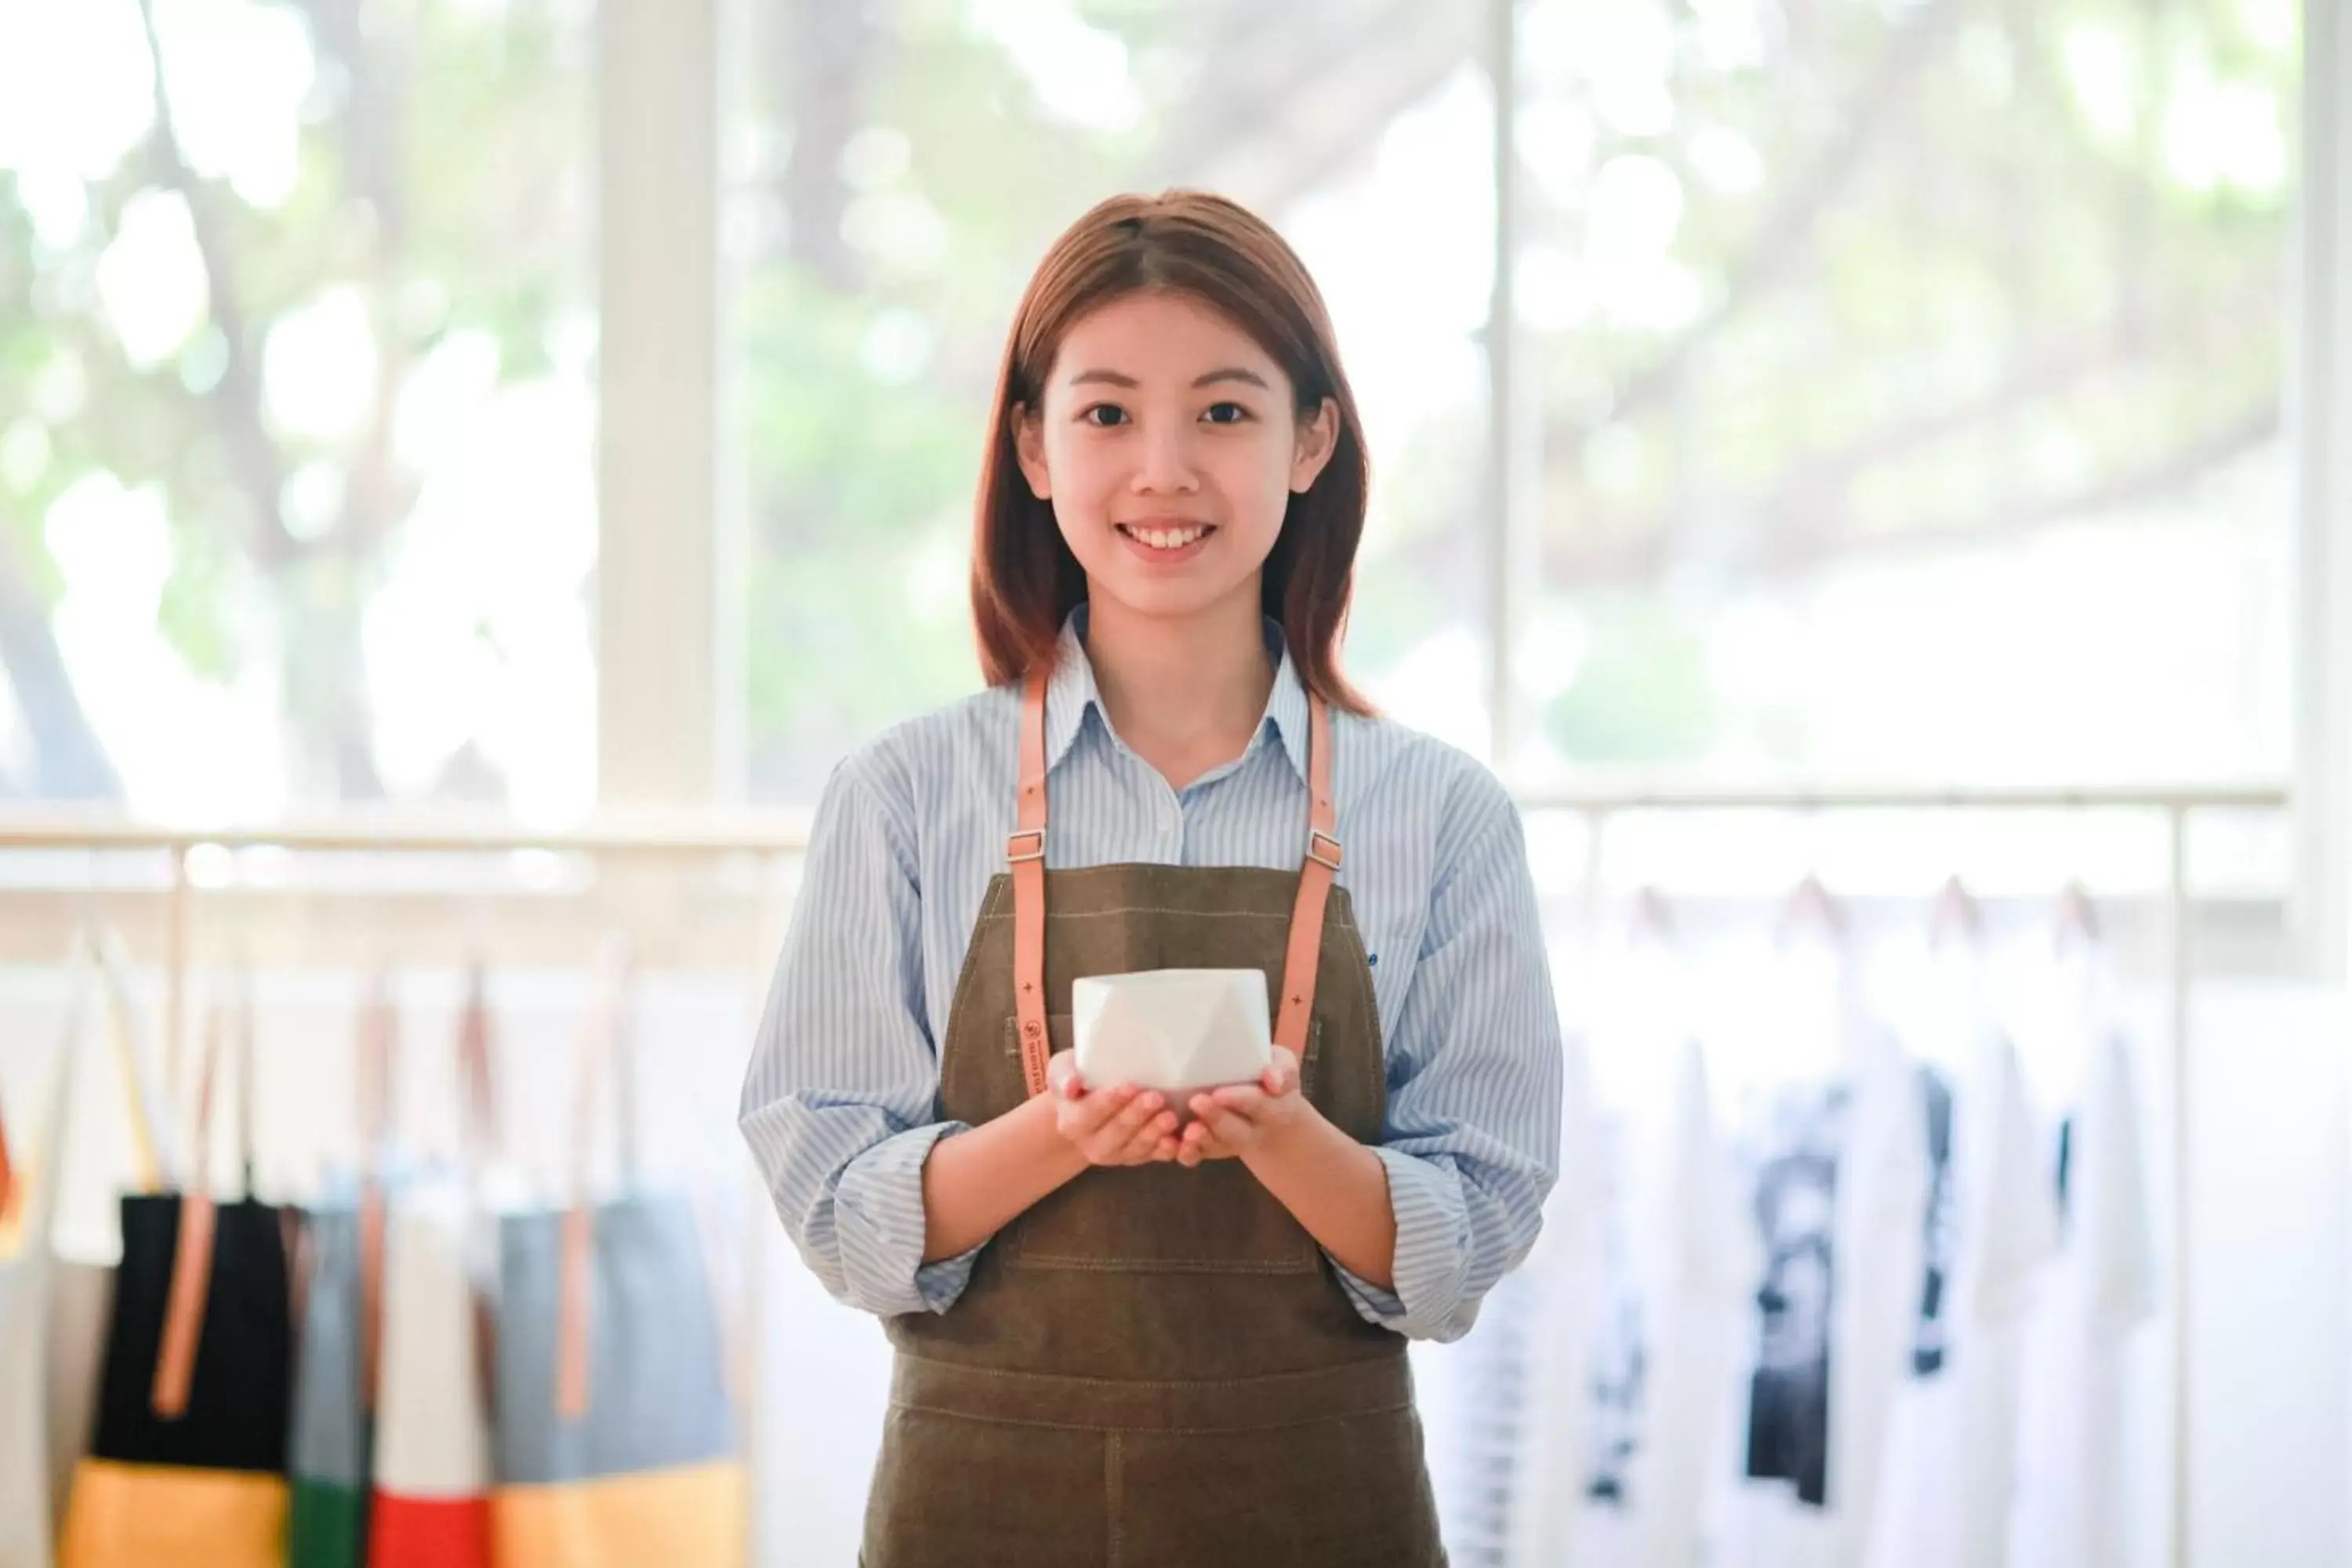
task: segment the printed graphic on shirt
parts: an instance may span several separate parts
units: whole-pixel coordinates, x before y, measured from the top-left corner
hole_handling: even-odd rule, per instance
[[[1934,1068],[1920,1068],[1927,1127],[1927,1146],[1930,1176],[1924,1230],[1923,1279],[1919,1320],[1912,1357],[1913,1374],[1920,1379],[1932,1378],[1943,1370],[1949,1349],[1948,1296],[1959,1243],[1958,1206],[1952,1167],[1953,1092],[1949,1081]]]
[[[1827,1506],[1832,1323],[1836,1285],[1835,1232],[1838,1160],[1848,1107],[1848,1092],[1838,1086],[1786,1094],[1776,1106],[1769,1152],[1758,1170],[1754,1215],[1764,1256],[1764,1275],[1756,1297],[1759,1332],[1757,1364],[1752,1376],[1746,1472],[1751,1479],[1790,1481],[1800,1502],[1816,1508]]]
[[[1601,1217],[1601,1278],[1595,1307],[1590,1368],[1589,1452],[1585,1495],[1593,1501],[1622,1509],[1631,1501],[1631,1474],[1643,1445],[1648,1353],[1642,1294],[1629,1235],[1627,1129],[1622,1119],[1612,1117],[1595,1123],[1597,1173],[1604,1203]]]

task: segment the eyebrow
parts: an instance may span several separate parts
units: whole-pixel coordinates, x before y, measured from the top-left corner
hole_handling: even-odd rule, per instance
[[[1197,378],[1192,384],[1195,389],[1226,382],[1235,382],[1271,391],[1265,379],[1247,368],[1234,366],[1213,371]],[[1073,385],[1103,384],[1128,389],[1137,388],[1140,384],[1134,378],[1107,368],[1091,368],[1074,374],[1066,384]]]

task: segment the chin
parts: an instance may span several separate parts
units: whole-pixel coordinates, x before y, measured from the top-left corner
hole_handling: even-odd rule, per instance
[[[1095,576],[1089,580],[1089,595],[1097,600],[1108,599],[1131,614],[1162,619],[1179,619],[1199,615],[1223,605],[1238,593],[1245,591],[1255,596],[1255,575],[1239,582],[1219,584],[1154,582],[1136,583],[1114,577]]]

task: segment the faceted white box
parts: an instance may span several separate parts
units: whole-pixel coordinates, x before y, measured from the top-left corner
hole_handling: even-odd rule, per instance
[[[1216,1086],[1255,1080],[1271,1065],[1271,1046],[1265,975],[1257,969],[1163,969],[1076,979],[1073,984],[1073,1033],[1076,1070],[1090,1088],[1129,1082],[1166,1094],[1180,1113],[1190,1094]]]

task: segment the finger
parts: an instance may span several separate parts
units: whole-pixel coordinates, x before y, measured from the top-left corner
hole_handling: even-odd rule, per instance
[[[1131,1096],[1098,1131],[1093,1142],[1099,1152],[1099,1158],[1112,1160],[1123,1158],[1142,1130],[1160,1108],[1160,1097],[1156,1094],[1133,1090],[1132,1086],[1122,1086]]]
[[[1262,1089],[1253,1084],[1223,1086],[1213,1091],[1212,1097],[1216,1104],[1234,1113],[1253,1119],[1263,1109],[1267,1096]]]
[[[1063,1098],[1075,1099],[1084,1095],[1084,1085],[1076,1070],[1073,1051],[1066,1051],[1054,1054],[1049,1059],[1047,1076],[1049,1090]]]
[[[1150,1158],[1161,1141],[1172,1132],[1174,1122],[1172,1114],[1163,1110],[1150,1116],[1129,1131],[1122,1157],[1133,1162],[1139,1162]]]
[[[1089,1091],[1066,1102],[1062,1111],[1065,1132],[1082,1141],[1092,1140],[1117,1116],[1129,1107],[1137,1092],[1131,1085],[1118,1085],[1110,1089]]]
[[[1268,1095],[1277,1098],[1291,1091],[1298,1086],[1300,1068],[1298,1057],[1286,1047],[1276,1047],[1273,1052],[1273,1060],[1261,1080]]]
[[[1207,1110],[1202,1113],[1201,1121],[1207,1130],[1207,1136],[1214,1139],[1227,1149],[1238,1148],[1249,1136],[1253,1129],[1247,1121],[1213,1100]]]
[[[1171,1123],[1163,1117],[1153,1121],[1138,1132],[1128,1152],[1129,1162],[1136,1164],[1167,1157],[1160,1152],[1164,1149],[1172,1150]]]

